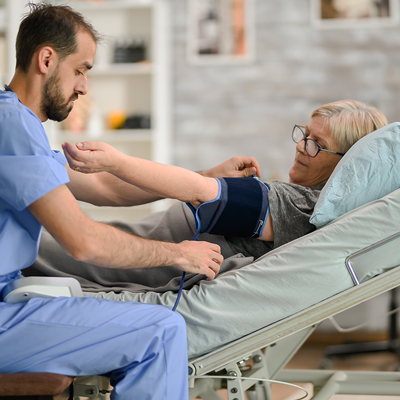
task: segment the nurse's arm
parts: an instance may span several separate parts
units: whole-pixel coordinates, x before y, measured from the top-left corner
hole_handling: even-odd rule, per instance
[[[223,258],[220,253],[220,249],[217,245],[205,242],[187,241],[176,243],[163,242],[139,237],[119,230],[109,225],[94,221],[83,214],[71,192],[65,185],[61,185],[34,202],[28,207],[33,216],[41,223],[63,248],[77,260],[89,262],[101,266],[119,268],[144,268],[168,266],[173,265],[182,270],[206,275],[209,279],[213,279],[218,272]]]

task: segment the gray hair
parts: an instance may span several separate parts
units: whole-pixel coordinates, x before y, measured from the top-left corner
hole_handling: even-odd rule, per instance
[[[329,131],[343,153],[347,152],[350,147],[361,138],[366,135],[388,124],[387,120],[383,113],[376,108],[355,100],[341,100],[323,105],[314,110],[311,116],[312,118],[319,116],[324,117],[329,125]]]

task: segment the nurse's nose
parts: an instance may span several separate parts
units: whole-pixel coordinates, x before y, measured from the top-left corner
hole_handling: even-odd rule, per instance
[[[86,95],[88,91],[88,86],[87,77],[88,76],[84,75],[82,76],[81,76],[78,83],[75,88],[75,92],[81,95]]]

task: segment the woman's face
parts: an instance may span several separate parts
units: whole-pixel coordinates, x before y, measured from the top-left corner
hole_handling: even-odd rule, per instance
[[[342,159],[340,155],[320,151],[314,159],[308,155],[305,150],[305,141],[303,140],[296,145],[296,151],[294,163],[289,172],[289,182],[300,185],[312,187],[326,182],[337,164]],[[339,152],[341,151],[337,143],[331,136],[329,130],[329,124],[324,125],[325,118],[318,116],[311,119],[307,124],[305,128],[305,135],[316,142],[324,149]]]

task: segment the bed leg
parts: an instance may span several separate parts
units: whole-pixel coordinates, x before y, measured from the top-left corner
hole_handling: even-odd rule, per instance
[[[272,399],[269,387],[266,387],[266,386],[265,382],[258,382],[255,386],[255,390],[253,391],[246,391],[246,394],[248,398],[248,400],[272,400]]]
[[[271,387],[270,383],[263,381],[258,381],[255,386],[255,392],[246,392],[248,396],[249,400],[272,400]],[[267,379],[271,377],[268,371],[267,359],[264,353],[260,350],[257,351],[252,354],[252,358],[254,367],[262,370],[262,378]]]
[[[313,400],[324,400],[329,399],[337,393],[339,392],[338,390],[339,386],[338,381],[344,381],[348,378],[347,377],[346,373],[342,371],[338,371],[334,373],[331,377],[319,391],[313,396]]]
[[[242,382],[240,378],[242,374],[236,362],[225,367],[227,371],[227,375],[232,377],[232,379],[227,379],[227,386],[228,400],[245,400],[244,391],[242,386]]]
[[[252,353],[253,367],[250,371],[242,373],[237,363],[233,363],[225,366],[228,375],[238,379],[227,379],[228,400],[246,400],[245,393],[246,393],[248,400],[272,400],[270,388],[270,383],[260,380],[263,379],[268,379],[269,375],[267,365],[266,358],[261,350]],[[247,380],[243,381],[246,377],[250,377],[254,379],[261,379],[257,382]],[[256,390],[246,390],[252,387]]]

